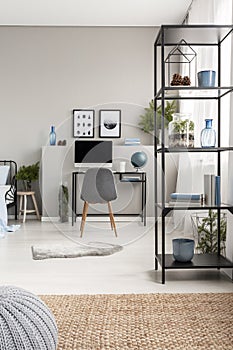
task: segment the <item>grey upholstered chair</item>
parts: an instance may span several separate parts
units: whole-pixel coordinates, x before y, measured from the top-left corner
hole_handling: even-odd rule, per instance
[[[82,217],[80,229],[81,233],[81,237],[82,237],[84,229],[88,208],[89,204],[106,203],[108,204],[109,215],[112,231],[113,229],[117,238],[117,234],[116,227],[113,212],[112,213],[111,201],[116,199],[117,197],[116,189],[113,174],[111,170],[107,168],[91,168],[87,170],[85,175],[81,191],[81,198],[84,202]]]

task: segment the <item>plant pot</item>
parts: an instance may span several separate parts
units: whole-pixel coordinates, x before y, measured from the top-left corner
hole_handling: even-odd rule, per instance
[[[207,211],[209,212],[195,213],[191,217],[194,238],[196,242],[196,246],[195,249],[197,253],[207,253],[209,254],[218,252],[218,242],[217,219],[217,213],[212,210]],[[227,217],[225,212],[221,213],[220,226],[220,251],[223,256],[227,255],[226,254],[225,249],[227,221]]]
[[[32,181],[23,180],[23,182],[24,190],[28,192],[29,191],[31,191],[32,186],[30,185],[32,185],[31,182]]]
[[[187,262],[191,261],[194,255],[194,247],[195,243],[194,240],[190,239],[182,238],[172,239],[173,251],[173,256],[176,261],[181,262]]]

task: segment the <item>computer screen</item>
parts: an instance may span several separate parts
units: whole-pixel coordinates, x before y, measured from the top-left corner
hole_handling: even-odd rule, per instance
[[[75,167],[92,167],[96,166],[111,167],[112,165],[112,141],[90,140],[76,140],[74,146],[74,163]]]

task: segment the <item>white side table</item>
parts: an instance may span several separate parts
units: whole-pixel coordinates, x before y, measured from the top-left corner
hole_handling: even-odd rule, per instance
[[[40,221],[40,216],[37,205],[35,197],[35,192],[33,191],[18,191],[17,194],[19,196],[20,200],[19,215],[19,219],[21,215],[23,212],[23,222],[27,221],[26,220],[26,214],[29,213],[36,213],[38,221],[39,219]],[[27,196],[31,196],[34,205],[34,209],[27,209]]]

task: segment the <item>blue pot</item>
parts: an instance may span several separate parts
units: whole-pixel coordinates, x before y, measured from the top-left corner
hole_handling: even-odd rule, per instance
[[[187,262],[191,261],[194,255],[194,248],[195,242],[193,241],[195,240],[182,238],[172,239],[173,249],[173,256],[176,261],[181,262]]]
[[[198,86],[201,87],[214,87],[215,85],[216,72],[212,70],[208,70],[204,71],[201,71],[197,73],[198,77]]]

